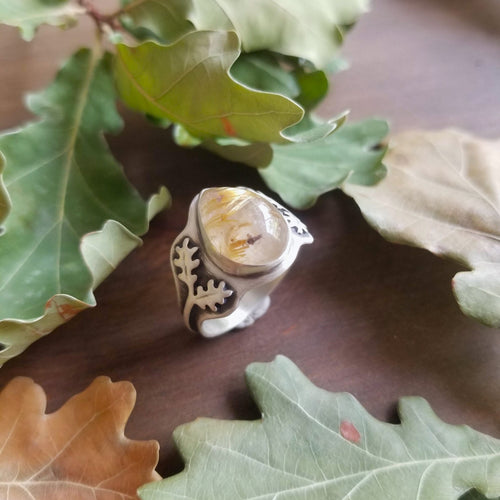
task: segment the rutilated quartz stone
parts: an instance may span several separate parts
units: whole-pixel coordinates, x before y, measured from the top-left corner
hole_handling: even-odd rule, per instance
[[[221,257],[233,263],[260,267],[274,265],[283,254],[288,247],[289,232],[286,222],[279,211],[267,200],[253,191],[245,188],[208,188],[201,193],[198,205],[198,213],[205,247],[213,257]]]

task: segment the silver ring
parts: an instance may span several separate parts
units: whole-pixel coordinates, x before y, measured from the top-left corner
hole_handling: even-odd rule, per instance
[[[248,326],[267,311],[270,303],[269,295],[284,276],[293,263],[302,245],[312,243],[313,239],[307,228],[296,216],[266,195],[245,187],[220,187],[203,189],[192,201],[186,226],[174,241],[171,250],[171,265],[179,301],[186,327],[207,337],[214,337],[235,329]]]

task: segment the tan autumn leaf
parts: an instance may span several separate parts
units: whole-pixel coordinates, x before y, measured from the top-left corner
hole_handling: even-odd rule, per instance
[[[384,161],[388,169],[387,177],[374,187],[346,184],[342,189],[356,200],[366,218],[383,236],[392,241],[423,247],[438,255],[454,258],[473,271],[458,273],[453,280],[455,294],[460,306],[465,313],[491,326],[500,327],[500,141],[483,140],[461,131],[450,129],[436,132],[418,131],[408,131],[393,138],[387,155]]]
[[[131,383],[126,382],[112,383],[108,377],[99,377],[85,390],[73,397],[54,413],[45,414],[46,398],[43,389],[29,378],[19,377],[12,380],[0,394],[0,498],[7,500],[115,500],[137,499],[136,489],[146,482],[159,479],[158,474],[154,471],[158,458],[158,444],[153,441],[144,442],[131,440],[125,437],[124,428],[135,401],[135,391]]]

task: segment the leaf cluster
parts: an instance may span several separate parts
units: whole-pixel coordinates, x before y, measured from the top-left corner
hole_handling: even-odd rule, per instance
[[[313,113],[329,91],[329,75],[342,67],[339,50],[345,35],[369,5],[367,1],[321,1],[313,8],[294,0],[282,5],[268,0],[260,0],[257,5],[241,0],[235,1],[222,0],[177,2],[144,0],[126,2],[122,10],[121,22],[142,42],[133,46],[122,44],[118,46],[115,76],[120,95],[128,105],[162,123],[174,122],[174,137],[179,145],[189,147],[202,146],[230,160],[259,168],[264,181],[294,207],[305,208],[313,203],[318,194],[336,188],[358,168],[365,172],[364,182],[368,182],[372,170],[372,182],[383,176],[382,155],[364,154],[383,137],[384,123],[361,123],[358,135],[362,140],[348,144],[345,152],[340,143],[330,143],[327,138],[345,122],[346,111],[329,119],[320,118]],[[284,156],[295,157],[294,166],[288,170],[300,177],[317,158],[317,150],[324,150],[323,157],[329,159],[329,168],[319,168],[304,184],[309,196],[297,195],[287,181],[283,168]],[[334,158],[335,154],[349,158],[337,167]]]
[[[103,133],[118,133],[123,123],[115,108],[116,93],[126,104],[166,129],[174,122],[174,136],[179,144],[191,147],[200,145],[234,161],[265,168],[262,175],[265,181],[293,206],[309,206],[320,193],[338,186],[347,178],[364,183],[374,182],[383,176],[382,155],[369,152],[388,130],[383,122],[367,122],[350,126],[334,143],[329,136],[343,125],[345,113],[326,121],[313,116],[313,110],[328,93],[327,72],[339,67],[339,50],[345,34],[368,7],[367,0],[323,0],[313,9],[297,0],[280,5],[270,0],[260,0],[257,6],[245,1],[209,0],[131,0],[113,14],[103,15],[88,1],[0,0],[0,22],[19,28],[24,39],[31,40],[40,24],[49,24],[67,28],[75,24],[82,13],[94,19],[99,36],[93,48],[78,51],[63,66],[51,86],[28,99],[28,106],[39,120],[0,137],[2,157],[0,185],[0,221],[3,225],[0,245],[0,360],[7,360],[84,309],[95,305],[93,290],[140,241],[151,217],[168,204],[168,194],[164,188],[146,204],[129,183],[105,143]],[[344,161],[323,169],[321,154],[328,165],[344,151]],[[105,36],[116,45],[110,53],[103,50]],[[292,183],[296,176],[306,189],[299,194]],[[313,167],[305,179],[301,172],[313,160]],[[218,297],[227,292],[214,286],[213,295]],[[289,171],[289,157],[293,157],[297,167]]]
[[[134,387],[126,382],[112,383],[107,377],[98,377],[87,389],[73,397],[54,413],[45,415],[45,393],[33,381],[20,377],[12,380],[0,394],[1,497],[61,500],[69,498],[108,500],[119,498],[137,498],[136,489],[142,500],[176,499],[195,500],[256,499],[353,500],[422,499],[463,500],[497,498],[500,493],[500,441],[465,426],[449,425],[439,419],[425,400],[415,397],[401,398],[399,405],[400,425],[387,424],[372,417],[351,394],[328,392],[313,385],[289,359],[279,355],[272,363],[253,363],[246,370],[247,384],[263,416],[257,421],[224,421],[204,418],[181,426],[174,431],[174,439],[186,463],[184,471],[163,481],[154,470],[158,460],[157,442],[133,441],[124,436],[124,428],[135,401]]]

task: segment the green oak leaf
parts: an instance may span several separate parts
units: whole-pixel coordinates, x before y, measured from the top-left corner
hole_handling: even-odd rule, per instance
[[[245,85],[262,91],[278,93],[293,99],[307,111],[314,109],[328,93],[329,83],[325,72],[305,67],[309,66],[294,58],[285,58],[277,54],[266,51],[240,55],[231,68],[231,75]]]
[[[186,33],[189,29],[188,20],[196,30],[216,30],[235,31],[241,40],[244,52],[268,50],[309,60],[318,68],[326,66],[335,56],[346,32],[368,8],[369,0],[315,0],[314,4],[298,0],[257,0],[250,2],[246,0],[188,0],[171,2],[171,0],[133,0],[124,7],[124,12],[138,26],[143,26],[165,41],[170,41],[177,35]]]
[[[329,89],[329,82],[325,72],[318,70],[308,72],[299,67],[294,73],[297,82],[300,89],[300,93],[295,99],[305,110],[313,110],[326,96]]]
[[[292,99],[302,107],[306,112],[301,121],[287,129],[284,134],[287,139],[292,142],[309,142],[323,138],[335,131],[343,123],[348,112],[344,112],[334,118],[327,120],[318,119],[312,114],[312,110],[321,102],[328,93],[329,85],[328,79],[325,73],[309,67],[311,65],[296,58],[286,57],[266,51],[262,51],[257,53],[243,54],[236,60],[231,69],[231,74],[243,84],[261,91],[279,93]],[[263,163],[256,166],[265,166]]]
[[[281,94],[292,99],[296,98],[300,93],[301,89],[295,75],[281,65],[277,55],[266,51],[254,53],[242,53],[234,63],[230,70],[231,76],[248,87],[266,92],[272,92]]]
[[[307,61],[295,57],[291,57],[268,51],[261,51],[250,53],[242,53],[232,66],[231,73],[235,78],[246,85],[259,90],[279,93],[293,99],[308,111],[316,107],[327,95],[329,88],[329,83],[326,71],[317,70]],[[331,62],[328,68],[329,74],[344,70],[347,63],[338,57]]]
[[[205,141],[201,144],[204,148],[230,161],[242,163],[249,166],[257,168],[268,165],[272,161],[273,155],[272,147],[269,143],[261,142],[253,142],[251,143],[234,138],[216,138],[216,139]]]
[[[251,143],[237,138],[225,137],[216,138],[203,141],[196,137],[191,135],[185,128],[176,123],[173,128],[173,137],[176,143],[180,146],[190,148],[201,146],[210,151],[230,161],[243,163],[253,167],[260,167],[264,165],[268,165],[272,159],[273,152],[270,144],[262,142],[255,142]]]
[[[319,118],[310,112],[306,112],[302,120],[296,124],[288,128],[283,135],[291,142],[296,143],[309,143],[323,139],[324,139],[340,128],[344,123],[347,118],[349,111],[344,111],[338,115],[327,120]]]
[[[355,199],[369,223],[389,240],[425,248],[438,255],[453,258],[473,271],[457,273],[453,281],[455,294],[460,307],[464,313],[490,326],[500,328],[500,141],[483,140],[458,130],[437,131],[408,131],[393,138],[389,151],[384,161],[388,169],[387,177],[374,188],[345,184],[344,191]]]
[[[320,195],[341,186],[345,182],[368,185],[375,184],[385,175],[385,168],[382,162],[386,148],[375,149],[389,132],[386,121],[373,119],[344,125],[337,131],[321,140],[303,144],[273,145],[273,159],[268,167],[260,169],[259,173],[270,188],[279,194],[286,203],[297,209],[304,209],[312,206]]]
[[[75,23],[77,16],[85,12],[85,8],[65,0],[0,0],[0,23],[20,28],[22,38],[29,42],[34,36],[37,28],[43,24],[49,24],[64,28],[70,26]]]
[[[113,158],[103,138],[103,132],[118,132],[122,126],[122,121],[115,108],[115,93],[112,80],[110,55],[100,56],[97,52],[84,49],[76,53],[63,67],[52,84],[41,93],[29,97],[28,106],[41,120],[0,136],[0,149],[6,158],[4,175],[0,180],[0,206],[8,207],[0,211],[3,215],[3,233],[0,237],[0,341],[3,345],[0,358],[4,361],[16,355],[38,338],[48,333],[83,309],[95,305],[93,290],[140,241],[139,236],[147,231],[149,219],[167,203],[169,194],[164,189],[148,203],[144,202],[125,177],[120,166]]]
[[[236,136],[244,140],[262,142],[282,142],[286,141],[284,129],[300,121],[304,113],[303,109],[291,100],[281,95],[252,90],[236,82],[229,74],[229,69],[240,53],[238,36],[233,32],[194,32],[186,35],[174,44],[166,46],[150,41],[134,47],[118,44],[115,71],[116,82],[121,97],[129,107],[159,118],[166,118],[185,127],[191,134],[204,140],[220,136]]]
[[[295,58],[283,57],[278,54],[262,51],[257,53],[241,54],[231,68],[231,75],[245,85],[261,91],[278,93],[292,99],[306,111],[301,121],[287,129],[283,134],[290,142],[309,142],[324,138],[332,133],[342,125],[348,113],[344,112],[335,117],[325,121],[317,118],[311,112],[325,97],[329,88],[328,78],[324,72],[308,68]],[[239,161],[257,167],[267,166],[269,162],[256,164],[254,154],[250,157],[253,163],[248,162],[248,150],[255,150],[251,145],[245,144],[242,148],[224,147],[223,141],[215,139],[216,145],[212,140],[208,148],[222,156],[235,161]],[[268,151],[266,158],[270,160],[272,156],[271,146],[267,146]]]
[[[194,26],[188,19],[191,4],[189,0],[122,0],[121,20],[125,27],[135,36],[140,40],[146,40],[148,39],[166,43],[172,43],[183,35],[194,30]]]
[[[402,500],[445,499],[454,500],[472,488],[489,496],[500,494],[500,441],[467,427],[446,424],[438,418],[424,399],[416,397],[402,398],[399,403],[400,425],[383,423],[371,416],[351,394],[331,393],[314,386],[289,359],[279,356],[271,363],[254,363],[247,368],[246,375],[249,388],[262,413],[261,421],[224,421],[212,419],[200,419],[175,429],[174,439],[186,464],[185,471],[170,478],[141,487],[138,492],[142,500],[235,500],[297,500]]]
[[[202,144],[202,140],[190,134],[182,125],[178,124],[174,124],[172,128],[173,132],[173,138],[176,144],[180,146],[188,148],[192,148]]]
[[[500,262],[492,263],[485,262],[476,264],[472,271],[457,273],[454,277],[452,283],[455,296],[462,311],[466,314],[479,320],[488,325],[500,328]]]
[[[280,61],[276,54],[263,52],[256,54],[242,54],[236,61],[231,69],[231,74],[242,83],[253,88],[266,92],[278,92],[291,98],[295,98],[307,111],[301,121],[287,128],[282,134],[289,141],[298,143],[315,141],[326,137],[338,129],[345,122],[347,111],[327,121],[315,117],[308,109],[318,104],[328,90],[328,82],[324,73],[320,71],[307,72],[294,61],[288,65],[293,65],[293,70],[287,71],[281,66]],[[179,146],[192,147],[200,145],[206,149],[228,160],[259,168],[267,166],[271,163],[273,156],[273,149],[271,143],[261,142],[249,142],[237,137],[216,137],[204,140],[192,134],[182,125],[176,124],[174,128],[174,139]]]

